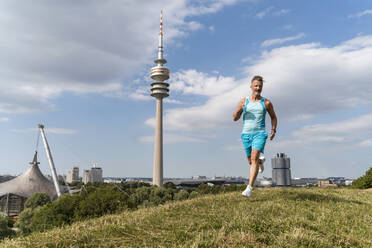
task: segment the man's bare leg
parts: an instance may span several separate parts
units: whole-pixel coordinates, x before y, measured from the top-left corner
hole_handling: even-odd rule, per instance
[[[251,166],[250,171],[250,175],[249,184],[252,188],[258,173],[259,164],[258,166],[258,160],[260,153],[261,152],[253,148],[252,153],[250,159],[248,156],[248,161],[250,162]]]

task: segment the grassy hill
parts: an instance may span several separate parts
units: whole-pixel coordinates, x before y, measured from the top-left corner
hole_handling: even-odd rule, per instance
[[[256,189],[250,199],[241,196],[239,192],[204,196],[194,199],[170,203],[157,207],[145,208],[135,211],[127,211],[122,213],[89,220],[61,228],[57,228],[43,233],[35,233],[29,236],[1,242],[0,247],[175,247],[372,247],[372,191],[368,190],[344,189],[321,189],[267,188],[265,189]]]

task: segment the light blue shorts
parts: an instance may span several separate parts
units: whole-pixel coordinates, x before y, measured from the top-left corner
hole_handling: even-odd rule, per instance
[[[262,153],[264,153],[264,149],[266,141],[267,137],[268,139],[268,135],[266,132],[262,131],[258,131],[258,132],[247,133],[243,133],[242,132],[241,137],[243,144],[243,146],[245,150],[247,157],[251,156],[251,153],[252,149],[255,149],[261,152]]]

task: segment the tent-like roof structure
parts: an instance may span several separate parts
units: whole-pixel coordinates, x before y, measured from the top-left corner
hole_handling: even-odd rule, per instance
[[[38,165],[37,158],[37,152],[36,150],[33,161],[30,164],[28,170],[19,176],[9,181],[0,184],[0,197],[7,194],[13,194],[21,196],[27,198],[31,197],[34,193],[43,192],[49,195],[50,199],[53,200],[57,198],[57,195],[55,187],[52,181],[48,180],[41,172]]]

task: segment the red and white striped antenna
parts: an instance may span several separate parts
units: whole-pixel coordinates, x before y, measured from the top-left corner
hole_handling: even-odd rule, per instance
[[[162,33],[163,19],[163,13],[161,9],[160,14],[160,35],[164,34]]]
[[[159,62],[164,63],[162,62],[161,61],[165,60],[163,58],[163,12],[161,9],[160,14],[160,28],[159,37],[158,54],[158,60]]]

